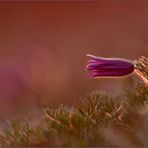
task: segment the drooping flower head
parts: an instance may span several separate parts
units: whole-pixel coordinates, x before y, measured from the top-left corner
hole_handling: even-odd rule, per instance
[[[92,73],[88,76],[91,77],[99,77],[103,76],[103,77],[107,76],[105,77],[112,76],[124,76],[129,74],[133,72],[134,70],[134,64],[130,61],[124,59],[116,58],[106,58],[98,57],[88,54],[86,55],[91,58],[87,63],[88,63],[86,67],[86,70],[90,71]]]

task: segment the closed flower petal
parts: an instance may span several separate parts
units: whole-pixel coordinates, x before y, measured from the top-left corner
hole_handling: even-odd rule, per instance
[[[127,75],[133,72],[134,70],[134,64],[130,61],[122,59],[116,58],[104,58],[98,57],[88,54],[87,57],[88,55],[91,59],[87,62],[88,65],[86,66],[86,70],[91,71],[91,75],[90,73],[89,77],[93,77],[108,76],[122,76]]]

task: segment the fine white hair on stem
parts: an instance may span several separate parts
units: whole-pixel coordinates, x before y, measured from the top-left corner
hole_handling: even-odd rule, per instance
[[[146,86],[148,86],[148,80],[143,76],[139,70],[135,70],[136,75],[140,77],[139,78],[143,81]]]

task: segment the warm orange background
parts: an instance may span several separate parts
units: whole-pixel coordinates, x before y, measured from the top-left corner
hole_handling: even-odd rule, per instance
[[[87,53],[105,57],[122,57],[132,60],[141,56],[148,56],[148,2],[0,2],[0,69],[0,107],[1,109],[0,118],[7,118],[19,112],[22,113],[26,112],[30,113],[35,111],[37,108],[41,108],[48,105],[52,107],[62,103],[71,104],[87,93],[97,89],[97,88],[108,91],[117,95],[120,95],[124,87],[128,85],[126,80],[130,78],[114,79],[86,79],[87,74],[84,70],[85,64],[87,59],[86,56]]]

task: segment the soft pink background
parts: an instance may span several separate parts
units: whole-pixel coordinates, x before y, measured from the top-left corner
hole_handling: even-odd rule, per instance
[[[87,72],[84,71],[85,64],[87,59],[86,56],[87,53],[105,57],[122,57],[132,60],[141,56],[148,56],[148,2],[0,2],[0,100],[0,107],[1,109],[0,118],[4,119],[19,113],[31,113],[36,112],[36,109],[49,105],[53,107],[62,103],[70,104],[74,103],[82,96],[97,89],[106,90],[116,95],[120,95],[125,87],[129,86],[130,78],[114,79],[86,79]]]

